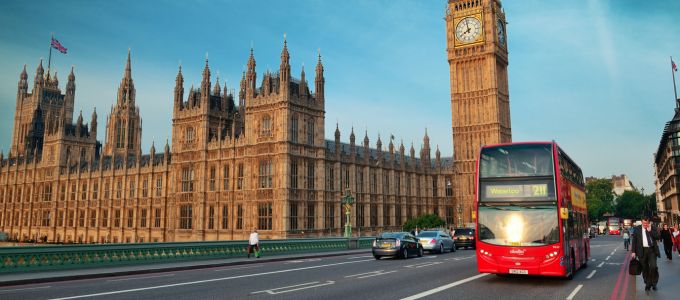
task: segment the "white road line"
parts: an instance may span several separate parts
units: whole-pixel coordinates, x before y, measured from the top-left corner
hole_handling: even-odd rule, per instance
[[[473,255],[471,256],[466,257],[454,258],[454,260],[463,260],[473,258],[477,256]]]
[[[396,272],[396,270],[393,271],[377,273],[370,275],[369,275],[358,277],[356,278],[361,279],[371,277],[383,275]]]
[[[602,267],[605,263],[604,261],[602,262],[597,266],[598,268]]]
[[[369,256],[358,256],[346,258],[349,260],[356,259],[366,258],[370,258],[374,256],[371,255],[367,255]]]
[[[378,271],[374,271],[363,273],[357,274],[344,276],[345,278],[349,278],[354,277],[361,276],[369,274],[378,273],[382,272],[384,270],[376,270]]]
[[[335,283],[334,281],[326,281],[328,282],[318,284],[319,282],[317,281],[313,282],[301,284],[290,286],[277,288],[265,290],[253,292],[251,294],[261,293],[265,292],[272,295],[281,294],[295,291],[318,287],[322,286],[331,285]],[[291,287],[298,287],[293,289],[285,290],[286,289]],[[309,285],[312,284],[314,285]]]
[[[41,286],[43,287],[38,287],[24,288],[16,289],[4,290],[0,290],[0,293],[6,293],[18,291],[24,291],[28,290],[43,289],[49,288],[52,286]]]
[[[595,270],[594,270],[585,278],[587,279],[591,279],[597,271]]]
[[[312,262],[321,261],[320,257],[315,259],[310,259],[298,260],[294,260],[284,263],[285,264],[301,263],[308,262]]]
[[[609,254],[613,256],[615,253],[615,251],[614,251]]]
[[[226,268],[213,270],[214,272],[218,272],[234,270],[245,269],[249,269],[262,267],[264,265],[256,265],[252,266],[236,267],[229,268]]]
[[[592,260],[591,258],[591,261],[595,261],[597,260],[593,258]]]
[[[461,280],[433,289],[405,298],[402,298],[402,300],[413,300],[425,297],[439,292],[459,285],[472,281],[485,276],[489,275],[489,273],[485,273],[474,276]]]
[[[608,256],[604,259],[607,260],[608,260],[612,257],[610,256]]]
[[[373,261],[372,260],[359,260],[329,264],[297,268],[274,271],[259,273],[249,274],[219,278],[205,280],[186,282],[171,284],[141,288],[114,291],[90,294],[81,295],[59,298],[53,298],[52,300],[76,299],[81,298],[101,296],[118,294],[134,292],[148,290],[157,289],[180,286],[228,280],[260,276],[272,274],[284,273],[297,271],[310,269],[314,269],[339,265],[349,264],[369,261]]]
[[[583,286],[583,284],[579,284],[581,285],[578,285],[566,299],[567,300],[572,300],[574,297],[580,290]]]
[[[156,278],[173,276],[176,274],[166,274],[164,275],[151,276],[141,277],[132,277],[128,278],[118,279],[107,280],[107,282],[112,282],[123,281],[132,280],[143,279]]]
[[[408,268],[419,268],[429,266],[440,264],[443,262],[433,262],[431,263],[425,263],[410,265],[404,267]]]

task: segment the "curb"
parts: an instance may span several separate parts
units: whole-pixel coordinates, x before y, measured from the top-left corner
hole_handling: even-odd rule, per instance
[[[106,272],[89,274],[67,275],[37,278],[0,281],[0,287],[4,287],[31,284],[67,281],[89,279],[102,278],[122,276],[169,272],[229,266],[248,265],[262,263],[283,261],[310,258],[330,257],[352,255],[359,253],[370,252],[370,250],[365,251],[347,252],[309,255],[304,255],[275,258],[249,260],[229,262],[215,263],[200,264],[184,266],[154,268],[135,270]]]

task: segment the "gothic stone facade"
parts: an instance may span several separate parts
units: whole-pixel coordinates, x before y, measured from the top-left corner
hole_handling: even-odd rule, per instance
[[[279,71],[265,73],[258,88],[255,58],[252,50],[238,90],[238,107],[234,94],[217,82],[213,85],[207,59],[200,88],[190,88],[186,97],[181,66],[177,75],[173,102],[172,141],[158,154],[153,144],[148,154],[141,154],[142,121],[136,102],[129,54],[116,101],[107,118],[105,141],[103,145],[96,140],[97,114],[93,113],[90,124],[83,124],[82,113],[72,125],[75,78],[72,70],[63,95],[55,75],[45,74],[41,63],[36,73],[32,93],[28,93],[26,68],[20,76],[12,147],[7,158],[0,154],[0,231],[7,232],[12,239],[92,243],[192,241],[245,239],[253,228],[258,228],[263,238],[279,238],[341,235],[345,220],[340,201],[347,189],[356,199],[351,218],[355,234],[370,235],[387,230],[398,230],[406,220],[427,213],[438,214],[450,224],[454,223],[452,160],[441,158],[438,148],[432,160],[429,139],[426,131],[418,159],[412,144],[407,155],[402,142],[396,150],[392,137],[385,151],[379,137],[373,149],[366,135],[361,145],[356,144],[353,129],[346,144],[341,142],[338,128],[332,141],[324,138],[325,114],[324,71],[320,55],[315,69],[314,94],[310,90],[303,68],[299,78],[292,78],[287,47],[284,41]]]

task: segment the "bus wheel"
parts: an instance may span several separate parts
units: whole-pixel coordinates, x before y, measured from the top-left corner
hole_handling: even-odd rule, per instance
[[[572,280],[574,276],[575,271],[575,260],[573,251],[572,250],[570,261],[570,272],[568,276],[567,277],[568,280]]]

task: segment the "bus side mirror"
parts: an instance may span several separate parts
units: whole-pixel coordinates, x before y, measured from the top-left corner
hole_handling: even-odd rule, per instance
[[[569,213],[568,208],[563,208],[565,207],[561,208],[560,209],[560,218],[564,220],[565,220],[569,218]]]

